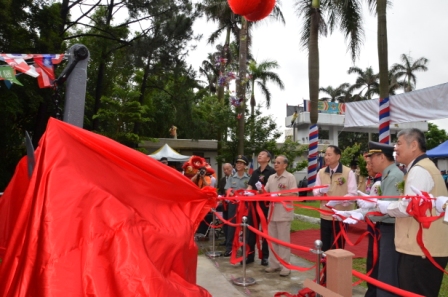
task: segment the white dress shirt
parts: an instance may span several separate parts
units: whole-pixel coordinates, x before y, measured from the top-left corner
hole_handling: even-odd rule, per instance
[[[408,172],[405,184],[404,195],[416,196],[416,193],[411,189],[411,185],[421,191],[430,192],[433,188],[435,184],[430,174],[427,170],[420,166],[413,166],[411,171],[409,166],[412,165],[414,161],[412,161],[407,167]],[[387,212],[390,216],[397,217],[407,217],[409,216],[406,210],[408,205],[408,201],[404,201],[401,199],[393,203],[389,204]]]

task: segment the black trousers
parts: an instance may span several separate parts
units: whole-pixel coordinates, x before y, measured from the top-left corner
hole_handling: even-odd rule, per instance
[[[268,218],[268,213],[269,209],[264,201],[258,201],[260,202],[249,202],[248,205],[249,212],[248,213],[248,224],[256,229],[260,229],[260,217],[256,209],[256,204],[258,203],[260,206],[266,219]],[[253,231],[247,230],[247,243],[249,247],[249,254],[247,257],[247,259],[253,260],[255,256],[256,235]],[[268,259],[269,255],[269,250],[267,242],[263,237],[262,242],[262,259]],[[254,219],[254,215],[256,219],[257,223],[255,226]]]
[[[369,233],[368,246],[366,264],[366,272],[372,271],[370,275],[370,277],[377,279],[378,279],[378,266],[379,258],[377,260],[374,267],[373,265],[374,243],[375,240],[374,237],[378,238],[379,232],[379,231],[376,225],[372,228],[369,224],[367,230]],[[367,290],[365,294],[365,297],[376,297],[377,291],[377,287],[367,282]],[[379,252],[379,246],[380,242],[378,240],[377,246]],[[379,253],[378,252],[378,257],[379,257]]]
[[[380,258],[378,264],[378,280],[382,282],[386,283],[395,287],[399,287],[398,276],[398,268],[399,254],[396,250],[394,241],[395,235],[395,224],[381,223],[377,223],[381,235],[381,239],[379,245],[379,250]],[[377,288],[377,297],[395,297],[399,296],[381,288]]]
[[[341,235],[338,239],[335,243],[335,238],[339,233],[341,229],[340,224],[342,223],[338,222],[334,222],[331,220],[320,219],[320,235],[322,243],[322,250],[325,251],[332,249],[338,248],[343,249],[345,245],[345,241],[343,237]]]
[[[421,256],[417,256],[399,253],[398,270],[399,284],[400,288],[418,294],[428,297],[438,297],[444,273],[436,267],[426,258],[422,258]],[[434,257],[434,259],[442,268],[446,268],[448,261],[448,257]]]
[[[220,204],[216,209],[217,212],[222,212],[222,215],[223,219],[228,220],[228,212],[227,205],[225,206],[222,204]],[[227,231],[228,226],[227,224],[223,224],[222,228],[223,228],[224,237],[227,238]],[[226,242],[226,239],[224,239],[224,242]],[[225,203],[227,202],[222,202]]]
[[[228,226],[227,228],[226,243],[226,252],[228,252],[232,251],[232,246],[235,234],[235,232],[236,228],[232,226]],[[238,204],[230,203],[228,203],[228,219],[229,219],[231,223],[236,223],[236,213],[238,208]]]

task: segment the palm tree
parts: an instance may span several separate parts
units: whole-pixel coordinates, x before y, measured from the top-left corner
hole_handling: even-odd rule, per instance
[[[346,96],[348,86],[350,85],[348,83],[344,83],[339,86],[336,88],[331,87],[333,86],[329,86],[325,88],[321,87],[319,90],[324,93],[328,95],[330,97],[323,97],[318,100],[325,101],[329,101],[334,102],[339,101],[339,102],[343,101]]]
[[[199,68],[199,72],[206,77],[209,91],[213,94],[217,92],[217,84],[219,76],[219,69],[217,66],[216,68],[215,59],[216,54],[212,54],[208,53],[208,59],[203,61],[202,63],[202,67]]]
[[[359,95],[361,95],[364,90],[365,92],[363,96],[367,99],[371,99],[372,95],[379,89],[379,75],[373,71],[373,67],[367,67],[365,71],[359,68],[359,67],[349,67],[348,74],[354,73],[358,74],[355,84],[349,87],[349,92],[360,89]]]
[[[404,88],[404,83],[400,81],[398,81],[396,76],[392,70],[389,70],[388,78],[389,84],[388,93],[391,95],[396,95],[396,91],[401,88]],[[374,85],[371,90],[373,94],[380,95],[379,84],[378,85]]]
[[[269,108],[271,101],[271,94],[269,90],[266,85],[267,82],[272,82],[276,84],[280,89],[284,90],[284,85],[278,74],[271,70],[279,68],[277,61],[263,61],[259,64],[254,60],[249,61],[249,67],[248,71],[251,89],[251,97],[250,101],[251,111],[251,116],[254,116],[254,109],[256,105],[255,94],[255,83],[259,86],[266,99],[266,107]]]
[[[422,57],[414,61],[410,56],[411,55],[402,54],[401,57],[402,64],[397,63],[393,65],[391,70],[398,79],[403,78],[402,82],[403,86],[405,92],[409,92],[416,89],[416,77],[414,73],[418,71],[427,71],[428,69],[426,65],[428,62],[427,58]]]
[[[357,0],[340,0],[336,1],[330,0],[296,0],[296,10],[299,16],[303,17],[305,20],[301,35],[301,45],[308,50],[308,71],[309,81],[310,107],[310,120],[312,125],[317,123],[318,119],[318,112],[317,108],[318,104],[319,86],[319,56],[318,39],[319,35],[327,36],[327,24],[331,34],[337,24],[340,29],[345,35],[349,42],[348,47],[351,53],[353,62],[359,54],[360,45],[363,32],[361,24],[362,22],[362,9]],[[323,16],[328,16],[326,21]]]

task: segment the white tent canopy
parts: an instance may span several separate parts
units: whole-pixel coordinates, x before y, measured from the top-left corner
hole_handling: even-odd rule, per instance
[[[164,144],[163,146],[148,156],[154,158],[154,159],[159,160],[163,157],[167,157],[168,161],[177,162],[182,162],[186,161],[191,157],[189,156],[181,155],[171,148],[168,144]]]
[[[448,83],[401,94],[390,96],[390,123],[393,124],[441,119],[448,118],[448,109],[446,108],[448,100]],[[345,105],[346,109],[344,127],[359,127],[375,125],[379,125],[379,99],[368,100],[348,103]]]

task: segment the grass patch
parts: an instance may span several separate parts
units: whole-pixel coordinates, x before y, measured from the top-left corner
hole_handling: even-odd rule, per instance
[[[296,204],[294,212],[297,214],[299,214],[311,217],[318,218],[320,217],[320,213],[318,211],[314,210],[312,210],[300,207],[300,205],[306,206],[307,207],[311,206],[312,207],[319,208],[320,206],[320,201],[307,201],[309,202],[297,203]]]
[[[297,231],[307,230],[314,229],[319,229],[320,227],[320,225],[319,224],[315,224],[298,220],[293,220],[291,223],[291,230],[292,232]]]

